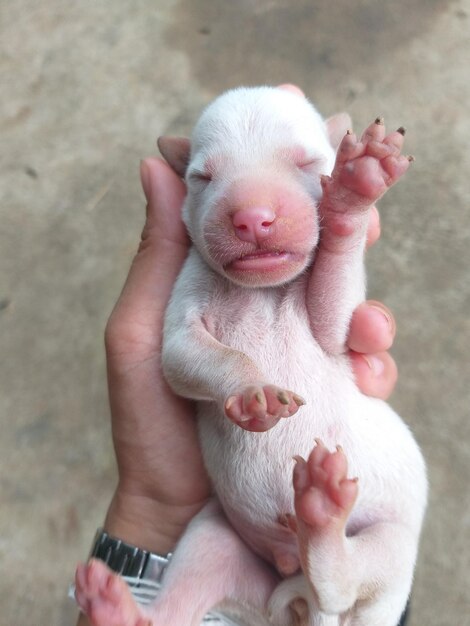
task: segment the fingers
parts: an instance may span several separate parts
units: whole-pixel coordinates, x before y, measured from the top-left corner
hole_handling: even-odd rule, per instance
[[[347,344],[350,349],[362,353],[373,353],[385,351],[389,349],[393,343],[396,332],[396,324],[393,316],[389,309],[381,303],[372,300],[363,303],[358,306],[352,316]]]
[[[147,219],[143,234],[146,239],[151,233],[159,240],[169,240],[177,244],[187,246],[188,244],[186,232],[181,220],[181,209],[186,191],[184,184],[166,162],[158,158],[147,158],[141,162],[140,170],[142,186],[147,200]]]
[[[121,299],[126,299],[130,290],[133,301],[136,297],[138,309],[150,309],[155,305],[165,305],[177,274],[187,253],[188,240],[184,226],[181,220],[181,209],[185,195],[185,187],[181,180],[164,161],[156,158],[149,158],[141,162],[141,175],[142,183],[147,200],[147,213],[140,246],[129,273]]]
[[[360,390],[367,395],[385,400],[389,398],[396,384],[398,374],[396,365],[393,359],[387,352],[383,352],[374,354],[361,354],[350,350],[350,357],[357,384]]]
[[[366,244],[367,248],[368,248],[374,245],[380,237],[381,231],[380,220],[380,216],[376,206],[375,205],[371,207],[367,233],[367,237]]]
[[[181,209],[185,195],[185,185],[163,160],[150,158],[142,162],[141,167],[142,183],[147,200],[147,216],[139,249],[134,259],[120,297],[108,323],[106,334],[106,344],[112,351],[116,342],[123,339],[149,345],[158,341],[157,334],[161,332],[161,320],[177,275],[186,256],[189,242],[181,218]],[[129,337],[129,333],[137,333],[139,337]]]
[[[392,313],[381,303],[374,301],[368,301],[359,305],[353,313],[348,340],[351,362],[358,387],[367,395],[383,399],[387,399],[394,389],[397,379],[397,369],[393,358],[386,352],[392,345],[396,331],[396,325]]]

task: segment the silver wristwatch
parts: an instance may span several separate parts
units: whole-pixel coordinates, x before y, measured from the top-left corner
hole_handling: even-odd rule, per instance
[[[171,558],[171,553],[165,556],[159,555],[136,547],[108,534],[102,529],[97,530],[89,557],[101,560],[107,564],[109,568],[117,573],[127,582],[136,601],[140,604],[150,604],[155,598],[160,588],[164,572]]]
[[[158,594],[166,568],[171,558],[171,553],[164,556],[138,548],[108,534],[102,529],[98,529],[96,533],[89,557],[101,560],[107,564],[109,568],[119,574],[127,583],[136,602],[142,605],[147,605],[153,602]],[[206,615],[203,620],[203,625],[214,626],[237,626],[233,621],[219,613],[213,612]],[[74,597],[74,587],[69,588],[69,596]]]

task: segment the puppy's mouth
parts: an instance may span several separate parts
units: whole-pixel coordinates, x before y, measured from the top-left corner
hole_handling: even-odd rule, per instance
[[[237,271],[254,271],[261,272],[280,269],[282,265],[298,260],[298,256],[287,251],[267,250],[258,250],[244,255],[228,263],[225,269]]]

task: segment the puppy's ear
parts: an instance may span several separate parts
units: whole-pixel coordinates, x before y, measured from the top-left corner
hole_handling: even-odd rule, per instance
[[[293,84],[288,83],[284,83],[279,85],[276,88],[291,92],[292,93],[301,97],[305,98],[305,95],[303,91],[297,86]]]
[[[184,137],[164,136],[158,137],[157,144],[162,155],[171,167],[180,177],[184,177],[189,162],[190,152],[190,140]]]
[[[331,145],[336,151],[348,130],[352,130],[352,120],[348,113],[343,112],[335,115],[327,119],[326,122],[327,131]]]

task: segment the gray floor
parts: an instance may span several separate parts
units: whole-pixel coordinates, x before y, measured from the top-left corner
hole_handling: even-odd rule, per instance
[[[1,435],[0,440],[0,625],[66,626],[73,623],[74,609],[64,597],[76,560],[85,556],[95,529],[102,519],[116,478],[109,429],[101,333],[136,246],[143,219],[143,200],[137,176],[140,157],[155,153],[155,137],[163,132],[187,133],[203,104],[230,86],[291,81],[300,84],[325,115],[347,108],[359,128],[379,114],[393,127],[408,126],[407,150],[417,157],[410,172],[382,203],[383,239],[368,256],[370,297],[381,298],[394,310],[400,329],[394,350],[402,377],[391,402],[410,423],[427,457],[432,490],[413,596],[412,626],[470,625],[469,561],[470,507],[468,484],[470,464],[469,392],[470,286],[469,156],[470,50],[470,0],[415,0],[335,2],[324,0],[138,0],[134,1],[0,0],[1,161],[0,300]]]

